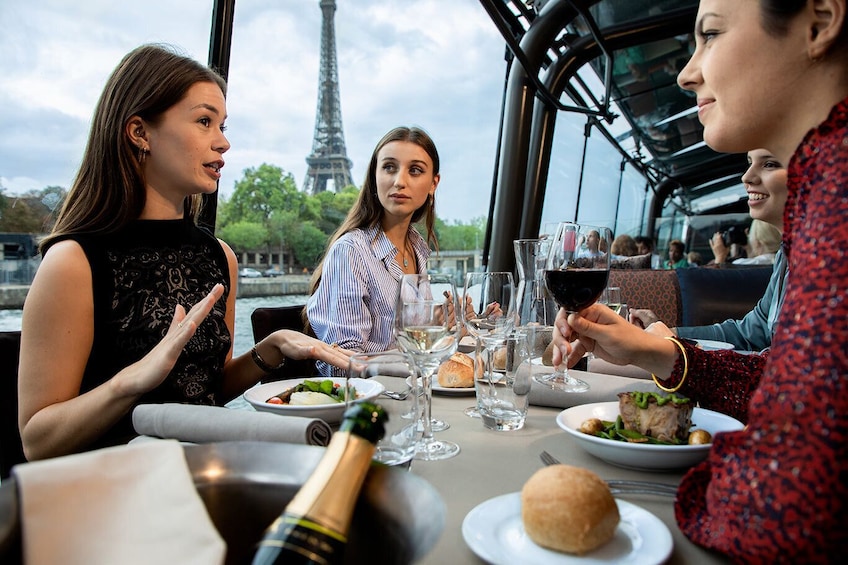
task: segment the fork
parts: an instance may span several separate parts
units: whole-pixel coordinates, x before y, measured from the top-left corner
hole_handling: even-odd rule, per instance
[[[608,480],[607,483],[610,488],[612,494],[654,494],[652,495],[676,497],[677,486],[648,481],[628,480]],[[545,465],[553,465],[558,464],[561,462],[545,450],[540,453],[540,458]]]

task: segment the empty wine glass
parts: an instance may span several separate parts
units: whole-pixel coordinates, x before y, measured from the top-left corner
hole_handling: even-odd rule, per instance
[[[595,303],[607,285],[610,265],[611,231],[606,228],[584,225],[568,222],[561,222],[558,227],[549,249],[545,272],[545,284],[559,306],[569,313],[577,312]],[[545,375],[538,375],[534,377],[536,381],[556,389],[568,392],[584,392],[590,388],[588,384],[568,374],[567,368]]]
[[[404,275],[400,282],[395,314],[395,333],[399,349],[409,354],[413,359],[422,381],[423,421],[423,434],[416,449],[415,460],[439,460],[455,456],[461,448],[455,443],[435,439],[433,435],[431,410],[432,400],[432,376],[443,360],[455,352],[460,336],[460,327],[454,314],[458,311],[456,288],[451,278],[443,275]]]
[[[461,302],[465,329],[477,339],[476,356],[484,355],[484,365],[488,381],[492,380],[492,364],[495,346],[482,338],[489,337],[503,337],[513,330],[516,322],[515,309],[515,286],[511,272],[467,273]],[[472,417],[480,417],[479,406],[475,405],[465,410],[465,414]],[[475,387],[477,382],[475,374]]]

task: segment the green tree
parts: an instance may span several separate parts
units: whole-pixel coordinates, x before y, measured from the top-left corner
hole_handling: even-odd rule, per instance
[[[40,190],[33,190],[21,195],[8,195],[3,188],[0,188],[0,231],[16,233],[29,233],[36,234],[45,233],[51,230],[62,202],[66,195],[66,190],[58,186],[49,186]]]
[[[325,250],[328,238],[328,236],[311,222],[302,223],[300,228],[292,237],[291,246],[293,250],[294,257],[299,265],[303,265],[311,267],[317,264]]]
[[[338,193],[335,193],[327,191],[319,193],[311,197],[310,200],[316,203],[319,211],[319,216],[314,225],[327,235],[332,234],[342,223],[349,211],[353,206],[359,194],[359,189],[354,186],[348,186]]]
[[[480,217],[472,220],[468,223],[463,223],[455,219],[450,225],[438,219],[437,218],[435,228],[439,243],[440,250],[471,250],[478,249],[483,245],[485,234],[486,219]]]
[[[242,221],[233,223],[220,227],[218,231],[220,237],[230,245],[236,253],[245,252],[265,246],[269,238],[267,228],[262,224],[255,222]]]
[[[263,248],[269,255],[276,249],[282,256],[288,248],[283,227],[292,224],[288,214],[302,222],[317,219],[318,208],[308,203],[308,196],[298,190],[292,175],[273,165],[263,164],[256,168],[249,168],[244,171],[244,177],[236,183],[232,196],[228,199],[223,200],[219,208],[219,233],[227,242],[233,236],[239,239],[231,245],[238,245],[242,251]],[[261,231],[254,228],[247,228],[245,224],[254,224],[262,227]],[[233,232],[227,230],[231,226],[241,226]],[[263,240],[254,243],[261,232]]]

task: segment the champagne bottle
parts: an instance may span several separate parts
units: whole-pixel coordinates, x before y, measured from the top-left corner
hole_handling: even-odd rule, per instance
[[[302,563],[329,564],[342,562],[350,523],[359,492],[369,469],[375,446],[385,433],[384,424],[389,417],[379,405],[364,402],[355,404],[346,411],[340,429],[333,436],[323,457],[313,472],[282,513],[266,531],[253,560],[253,565],[263,565],[275,563],[298,564]]]

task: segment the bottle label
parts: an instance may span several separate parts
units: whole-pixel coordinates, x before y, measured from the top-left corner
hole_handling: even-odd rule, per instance
[[[275,563],[294,562],[302,561],[323,564],[342,563],[344,549],[347,539],[342,535],[315,522],[300,517],[287,515],[279,519],[272,529],[259,544],[257,558],[262,554],[276,554]],[[292,559],[283,558],[288,554]]]

